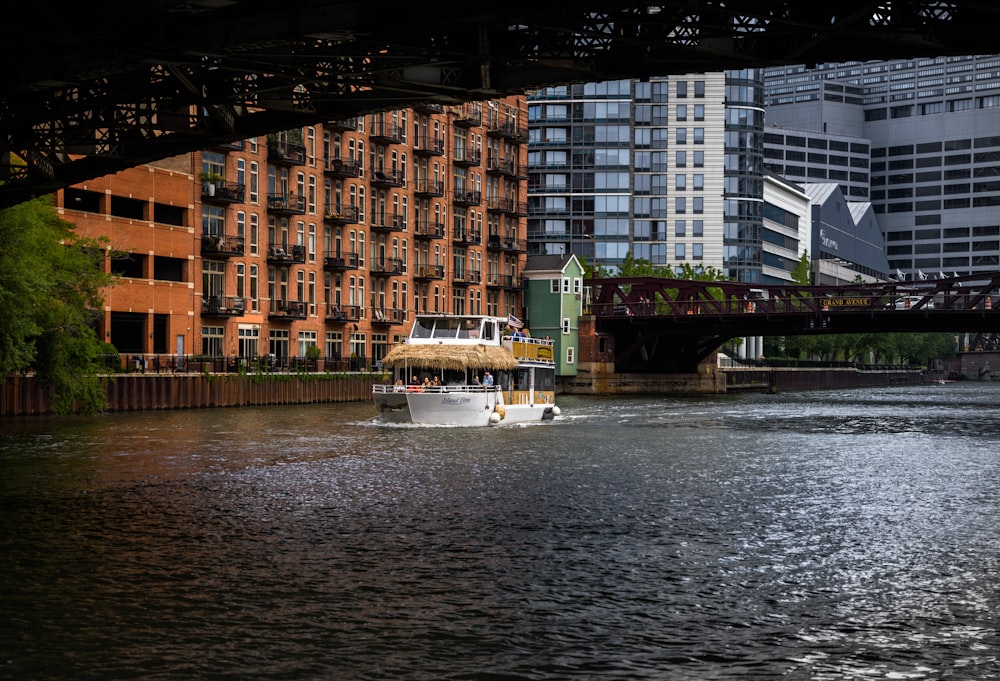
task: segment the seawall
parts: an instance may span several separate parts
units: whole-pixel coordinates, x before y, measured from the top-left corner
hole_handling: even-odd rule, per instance
[[[382,380],[382,375],[376,373],[242,374],[193,373],[189,374],[118,374],[108,377],[105,383],[106,411],[126,411],[250,406],[361,401],[371,399],[372,385]],[[7,377],[0,386],[0,416],[51,414],[50,404],[34,375],[16,375]]]
[[[650,373],[634,374],[614,373],[610,363],[581,363],[576,376],[560,378],[556,391],[569,394],[613,395],[618,394],[725,394],[731,392],[779,392],[824,389],[838,389],[919,384],[929,381],[924,373],[916,369],[863,370],[854,368],[778,368],[772,367],[721,369],[708,362],[700,365],[696,374],[660,374]]]

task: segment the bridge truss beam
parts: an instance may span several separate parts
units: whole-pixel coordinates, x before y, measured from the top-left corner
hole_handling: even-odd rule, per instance
[[[588,280],[592,302],[588,311],[595,316],[597,331],[615,337],[615,370],[619,372],[692,373],[698,364],[730,340],[739,337],[898,332],[1000,333],[1000,273],[915,282],[898,282],[836,286],[792,286],[667,279],[651,277]]]
[[[11,30],[5,35],[8,54],[19,55],[0,74],[0,207],[138,164],[288,128],[425,103],[449,104],[517,93],[547,85],[788,64],[993,53],[1000,6],[966,0],[943,1],[803,3],[786,0],[705,0],[701,2],[556,4],[516,0],[488,5],[444,0],[431,9],[419,3],[402,4],[386,12],[384,3],[307,0],[281,6],[259,0],[158,0],[154,2],[55,3],[45,0],[33,6],[37,25],[30,30]]]

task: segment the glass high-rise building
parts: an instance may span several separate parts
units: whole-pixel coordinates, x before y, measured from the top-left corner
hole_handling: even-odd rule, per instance
[[[1000,263],[1000,55],[973,56],[827,64],[808,69],[799,65],[764,70],[767,112],[767,166],[794,181],[838,181],[847,196],[861,198],[865,173],[870,176],[870,199],[885,237],[890,271],[900,271],[910,278],[997,271]]]
[[[763,147],[763,90],[758,70],[678,75],[646,80],[623,80],[545,88],[528,96],[529,124],[528,254],[575,254],[587,263],[615,270],[629,254],[658,266],[715,268],[740,281],[760,281],[762,265]]]

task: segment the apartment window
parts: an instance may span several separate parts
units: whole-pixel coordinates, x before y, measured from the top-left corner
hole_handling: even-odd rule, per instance
[[[686,220],[675,220],[675,236],[680,237],[685,236],[686,230]]]
[[[224,327],[203,326],[202,329],[202,348],[201,353],[206,356],[215,357],[222,357],[224,354]]]
[[[676,105],[676,121],[687,121],[687,105],[683,104]]]
[[[562,332],[565,336],[571,332],[570,318],[562,318]]]
[[[681,243],[677,243],[675,246],[675,260],[685,260],[685,244]]]

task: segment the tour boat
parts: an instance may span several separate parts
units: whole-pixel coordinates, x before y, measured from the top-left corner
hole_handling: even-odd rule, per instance
[[[552,419],[560,413],[555,401],[555,363],[552,340],[520,336],[520,332],[504,335],[509,318],[478,315],[423,315],[417,315],[405,343],[395,346],[382,360],[382,365],[391,378],[388,383],[373,385],[373,397],[380,422],[457,426],[488,426],[521,422],[539,422]]]

